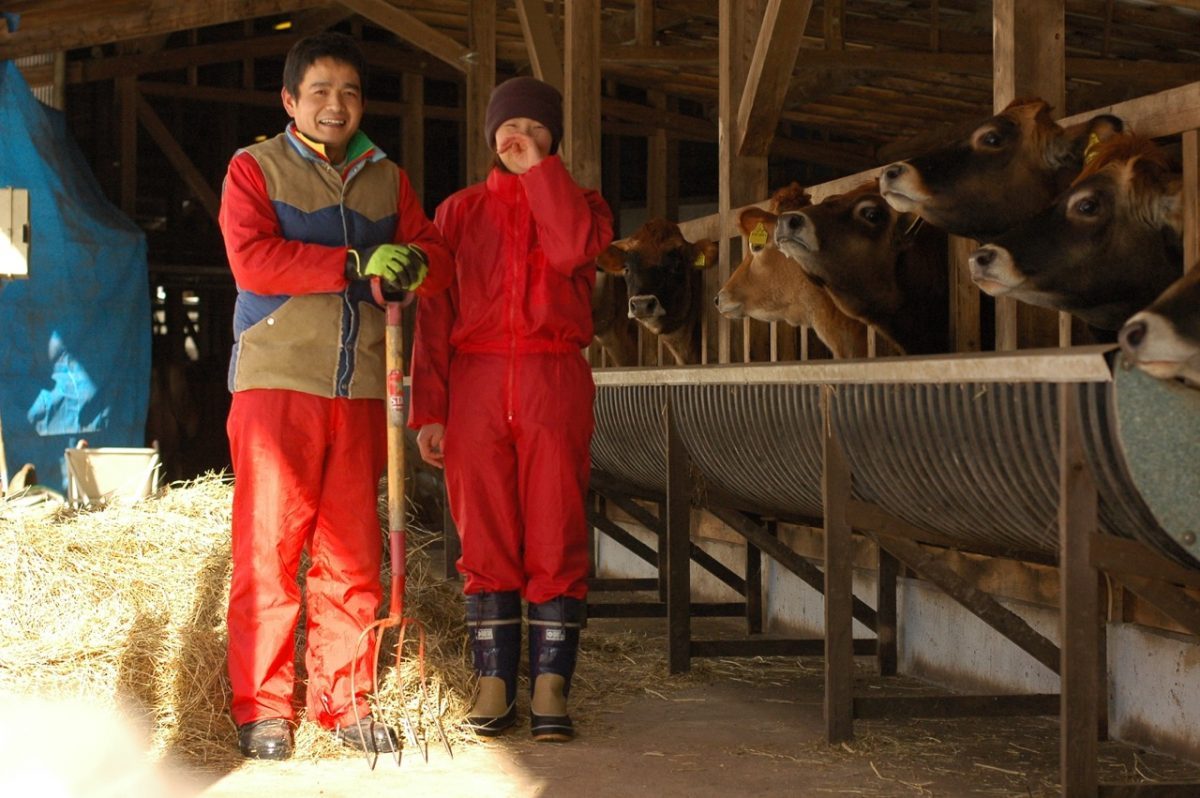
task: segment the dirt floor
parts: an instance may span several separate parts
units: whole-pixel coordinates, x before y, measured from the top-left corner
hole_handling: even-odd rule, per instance
[[[654,653],[652,662],[629,666],[630,682],[614,686],[606,676],[602,696],[584,667],[577,676],[579,739],[569,744],[534,744],[524,724],[494,743],[458,742],[453,759],[431,740],[428,763],[409,747],[400,766],[382,758],[372,772],[361,758],[245,764],[225,774],[194,774],[204,798],[244,796],[322,796],[330,798],[388,794],[455,796],[653,796],[808,795],[894,796],[1057,796],[1058,731],[1055,718],[857,721],[855,741],[831,747],[823,740],[821,660],[805,658],[724,661],[698,660],[688,677],[667,677],[664,660]],[[1120,743],[1101,744],[1100,777],[1108,782],[1200,780],[1200,767]],[[650,652],[665,651],[664,621],[591,620],[588,632],[594,643],[640,635]],[[930,692],[930,687],[907,677],[880,678],[872,674],[873,660],[860,659],[855,694],[887,695]],[[605,643],[592,648],[613,649],[610,660],[589,659],[590,668],[620,668],[630,649]]]

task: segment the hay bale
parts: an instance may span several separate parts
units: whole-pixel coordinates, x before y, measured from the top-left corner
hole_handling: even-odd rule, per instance
[[[6,694],[86,699],[118,711],[150,730],[151,755],[194,767],[227,769],[240,763],[234,727],[228,713],[230,694],[226,672],[226,611],[230,572],[230,513],[233,486],[226,476],[211,474],[194,481],[172,485],[162,496],[127,506],[111,506],[97,510],[62,510],[45,517],[0,517],[0,556],[9,566],[0,570],[0,687]],[[426,631],[427,702],[421,707],[415,641],[406,646],[398,669],[394,668],[397,631],[390,628],[383,636],[380,687],[373,703],[378,718],[398,725],[405,711],[420,724],[432,746],[437,745],[433,706],[440,695],[443,727],[456,747],[476,742],[462,727],[474,685],[467,655],[461,586],[438,575],[429,551],[441,535],[414,527],[409,529],[406,617],[418,619]],[[593,626],[583,635],[579,669],[572,694],[573,714],[584,725],[598,708],[611,709],[619,698],[642,694],[645,685],[662,686],[666,655],[654,637],[616,628],[604,633]],[[297,756],[309,759],[353,755],[312,723],[303,722],[297,732]],[[296,660],[298,681],[304,678],[302,622]],[[381,541],[385,539],[386,503],[380,498]],[[527,680],[522,676],[522,712],[527,705]],[[391,574],[380,575],[386,596]]]

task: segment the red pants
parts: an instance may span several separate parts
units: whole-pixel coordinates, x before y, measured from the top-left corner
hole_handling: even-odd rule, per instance
[[[448,417],[444,442],[446,480],[450,506],[463,544],[458,566],[465,576],[465,593],[521,591],[527,601],[541,603],[561,595],[584,599],[590,565],[588,529],[584,505],[589,478],[594,391],[590,369],[578,351],[559,354],[522,354],[515,357],[459,353],[451,363]]]
[[[302,551],[308,549],[311,565],[306,578],[307,647],[305,652],[308,718],[327,728],[352,723],[355,700],[364,714],[368,710],[363,696],[374,688],[370,645],[364,645],[357,661],[351,662],[358,635],[374,620],[381,598],[380,571],[382,536],[377,511],[377,481],[387,461],[383,401],[331,399],[285,390],[235,391],[227,424],[235,481],[232,521],[233,571],[228,613],[229,644],[228,661],[232,690],[232,717],[238,725],[263,718],[293,718],[294,636],[302,595],[296,578]],[[350,668],[355,668],[355,699],[350,694]]]

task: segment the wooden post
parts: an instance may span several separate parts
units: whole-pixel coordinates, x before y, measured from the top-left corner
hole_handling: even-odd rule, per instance
[[[1091,541],[1097,530],[1097,493],[1094,479],[1086,460],[1081,419],[1077,411],[1080,389],[1079,384],[1069,383],[1059,386],[1060,450],[1059,454],[1060,492],[1058,515],[1061,591],[1060,624],[1061,652],[1060,779],[1063,796],[1096,795],[1098,740],[1097,697],[1106,686],[1099,684],[1097,571],[1092,564]]]
[[[760,634],[763,630],[763,592],[762,569],[762,553],[760,549],[747,539],[746,544],[745,581],[746,588],[745,595],[747,626],[748,634]],[[776,533],[777,523],[773,520],[765,522],[764,526],[773,537]]]
[[[851,530],[847,518],[847,508],[851,493],[851,473],[842,448],[833,430],[832,413],[834,386],[822,386],[823,439],[823,458],[822,493],[824,513],[825,605],[824,617],[825,659],[824,702],[827,742],[834,743],[851,739],[853,735],[853,703],[852,688],[854,667],[852,629],[852,549]]]
[[[974,240],[950,235],[948,243],[949,250],[950,314],[950,339],[954,352],[976,352],[982,349],[980,317],[980,290],[971,280],[967,261],[970,254],[978,245]]]
[[[134,218],[136,209],[137,161],[137,145],[138,141],[137,118],[138,92],[135,76],[119,78],[116,83],[119,100],[119,132],[120,172],[120,207],[127,217]]]
[[[621,149],[622,137],[618,134],[612,133],[601,136],[601,147],[602,151],[601,170],[602,178],[601,193],[608,205],[613,217],[613,235],[615,240],[622,236],[621,219]],[[616,96],[616,82],[608,81],[605,92],[611,96]]]
[[[423,203],[425,198],[424,77],[418,73],[404,73],[402,90],[406,106],[402,120],[402,162],[415,194]],[[475,130],[476,137],[481,138],[482,134],[479,130]]]
[[[757,36],[764,8],[761,0],[719,0],[719,94],[718,135],[719,157],[719,261],[717,269],[706,269],[704,291],[706,297],[712,297],[728,279],[734,266],[732,241],[726,234],[733,226],[732,209],[759,200],[768,193],[767,178],[767,158],[763,156],[739,156],[736,149],[741,136],[737,128],[737,117],[752,53],[751,44]],[[733,340],[730,320],[713,313],[705,313],[706,322],[702,344],[703,362],[730,363]]]
[[[877,639],[877,660],[880,676],[894,676],[897,671],[897,643],[898,639],[897,606],[897,587],[899,568],[899,561],[882,547],[877,545],[876,629]]]
[[[1200,260],[1200,131],[1193,129],[1184,132],[1182,136],[1183,198],[1184,240],[1183,244],[1184,254],[1183,270],[1185,271],[1197,265]]]
[[[565,7],[564,79],[565,93],[565,113],[564,158],[575,180],[582,186],[589,188],[599,188],[601,184],[601,151],[600,126],[597,121],[601,119],[600,18],[600,0],[571,0]]]
[[[680,673],[690,669],[690,557],[691,487],[689,479],[689,459],[675,425],[672,406],[668,400],[664,413],[667,476],[665,522],[668,640],[668,668],[670,673]]]
[[[484,179],[490,170],[493,157],[493,152],[484,137],[484,123],[488,101],[496,80],[495,52],[496,34],[496,0],[469,0],[468,36],[470,51],[466,76],[467,183],[475,183]]]
[[[564,77],[562,60],[544,3],[540,0],[514,0],[534,76],[543,81],[549,83],[562,91]]]
[[[1054,116],[1062,117],[1066,104],[1065,53],[1065,0],[993,0],[994,26],[993,43],[994,110],[998,112],[1016,97],[1040,96],[1054,108]],[[1014,300],[1002,297],[996,303],[996,349],[1004,350],[1033,346],[1052,346],[1060,342],[1062,326],[1059,313],[1027,305],[1020,305]],[[1069,321],[1066,327],[1069,346]]]

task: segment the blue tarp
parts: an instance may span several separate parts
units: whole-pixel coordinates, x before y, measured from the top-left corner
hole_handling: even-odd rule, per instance
[[[151,339],[146,242],[142,231],[107,200],[76,143],[70,137],[62,114],[38,102],[12,61],[0,61],[0,186],[23,187],[29,190],[31,225],[29,279],[0,283],[0,422],[10,472],[28,461],[36,466],[41,484],[65,490],[64,450],[84,437],[91,446],[143,446],[149,391]]]

